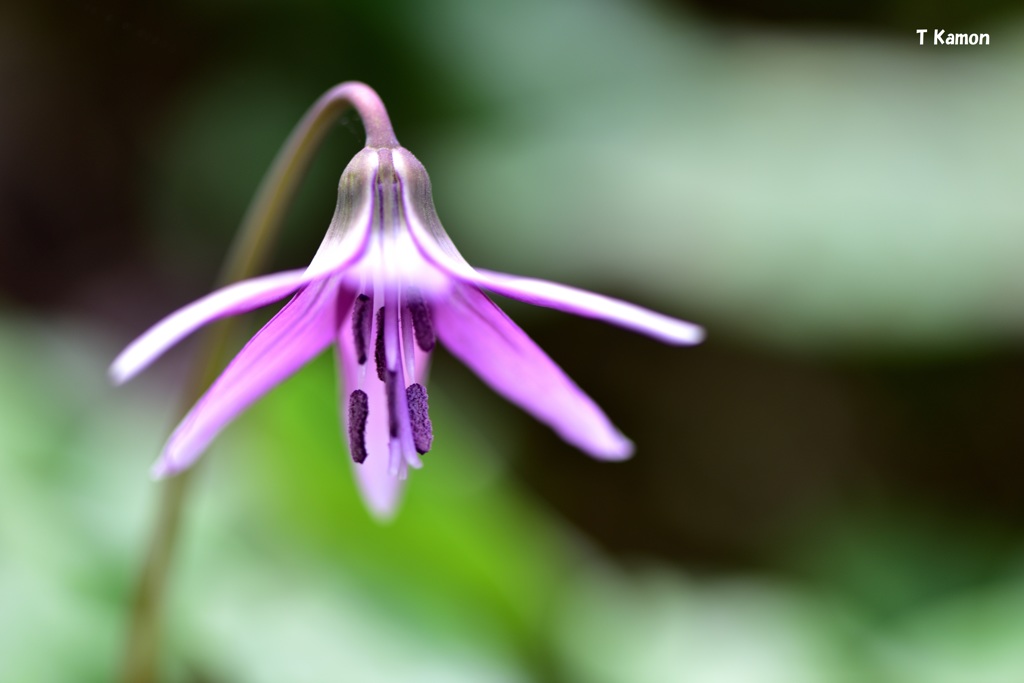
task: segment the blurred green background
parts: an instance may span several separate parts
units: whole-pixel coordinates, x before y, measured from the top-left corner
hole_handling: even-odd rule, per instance
[[[321,358],[259,403],[211,448],[191,502],[171,592],[165,680],[187,683],[366,681],[789,683],[1019,683],[1024,680],[1024,442],[1021,389],[1024,376],[1024,17],[1012,2],[866,3],[563,0],[391,2],[193,0],[173,5],[110,1],[49,0],[0,5],[0,682],[110,681],[118,669],[130,596],[158,499],[146,472],[171,427],[192,344],[184,344],[132,385],[114,391],[103,376],[117,350],[160,316],[208,291],[256,185],[295,122],[322,91],[341,80],[362,79],[381,92],[401,140],[430,170],[440,219],[472,264],[585,286],[705,324],[710,341],[695,349],[674,349],[595,322],[500,302],[637,443],[638,456],[623,465],[593,462],[497,397],[443,351],[436,354],[430,387],[436,444],[393,525],[373,523],[358,501],[338,427],[333,359]],[[361,144],[361,124],[351,115],[330,135],[289,218],[273,269],[307,263],[333,212],[337,177]],[[988,48],[920,47],[917,28],[991,33]]]

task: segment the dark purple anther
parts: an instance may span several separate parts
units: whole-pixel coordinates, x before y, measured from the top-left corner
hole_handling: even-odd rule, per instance
[[[433,435],[431,422],[429,418],[428,407],[428,397],[425,389],[420,383],[414,383],[406,388],[406,393],[413,439],[416,450],[421,454],[427,453],[431,449]]]
[[[354,343],[358,363],[362,365],[366,363],[372,323],[370,298],[364,294],[359,294],[354,303],[352,311],[352,324]]]
[[[366,427],[368,415],[368,396],[363,390],[354,390],[349,397],[348,416],[348,433],[351,456],[356,463],[362,464],[367,459],[366,440]]]
[[[436,341],[430,309],[420,297],[410,297],[407,307],[412,321],[414,333],[417,345],[425,352],[430,352],[434,347]]]
[[[385,354],[384,331],[384,307],[377,310],[376,321],[375,354],[375,360],[377,375],[380,381],[385,381],[386,361]]]

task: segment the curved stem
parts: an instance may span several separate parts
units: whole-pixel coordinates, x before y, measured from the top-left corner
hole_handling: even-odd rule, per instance
[[[283,216],[308,168],[313,156],[329,129],[350,106],[359,114],[367,134],[366,147],[397,147],[398,143],[383,103],[375,91],[363,83],[351,81],[342,83],[330,89],[313,104],[293,130],[263,180],[243,220],[243,226],[226,262],[221,283],[226,284],[248,276],[258,270],[256,250],[268,235],[275,234]]]
[[[279,232],[284,215],[326,133],[348,107],[355,108],[363,121],[369,147],[398,147],[385,107],[376,92],[361,82],[345,82],[334,87],[319,98],[299,122],[276,157],[248,209],[218,279],[221,286],[250,277],[260,271]],[[169,573],[177,543],[182,515],[195,468],[162,483],[158,514],[133,601],[122,678],[125,683],[153,683],[158,680],[160,633]],[[212,325],[204,334],[182,398],[181,416],[199,398],[223,368],[227,347],[235,321],[229,318]]]

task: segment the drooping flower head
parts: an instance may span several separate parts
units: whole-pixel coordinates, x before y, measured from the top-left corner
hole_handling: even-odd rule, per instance
[[[704,337],[701,327],[623,302],[559,284],[472,268],[461,256],[437,219],[427,174],[421,163],[395,140],[381,102],[365,84],[344,84],[355,91],[354,103],[367,123],[368,144],[350,163],[341,177],[336,211],[323,241],[308,268],[256,277],[224,287],[166,317],[127,347],[113,363],[110,374],[116,383],[125,382],[186,335],[214,319],[246,312],[292,295],[287,304],[242,349],[174,430],[152,471],[156,478],[174,474],[190,466],[226,425],[261,396],[332,344],[337,349],[342,397],[340,405],[351,456],[367,504],[378,517],[392,514],[409,467],[418,469],[433,440],[425,385],[430,356],[438,341],[500,394],[549,426],[566,441],[595,457],[614,460],[630,456],[633,444],[616,429],[601,410],[483,291],[610,322],[673,344],[696,344]]]

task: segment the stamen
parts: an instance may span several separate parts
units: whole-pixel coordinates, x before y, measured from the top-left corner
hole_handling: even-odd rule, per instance
[[[376,319],[375,358],[377,375],[380,381],[385,381],[386,361],[385,352],[384,329],[384,308],[382,307],[377,310]]]
[[[352,325],[355,349],[358,363],[362,365],[366,363],[369,343],[372,330],[371,305],[370,298],[364,294],[359,294],[354,303],[352,314]]]
[[[430,310],[426,303],[417,296],[409,296],[407,307],[411,317],[417,345],[425,352],[431,352],[436,342],[436,337],[434,332]]]
[[[424,387],[418,383],[413,383],[406,388],[406,395],[414,444],[418,453],[423,454],[427,453],[431,448],[433,435],[431,422],[429,418],[427,393]]]
[[[386,392],[389,417],[389,433],[392,438],[398,438],[400,429],[397,400],[397,373],[388,371],[385,383]]]
[[[348,411],[348,431],[350,451],[352,457],[355,462],[361,464],[367,459],[366,440],[366,429],[368,414],[368,396],[363,390],[356,390],[350,393]]]

